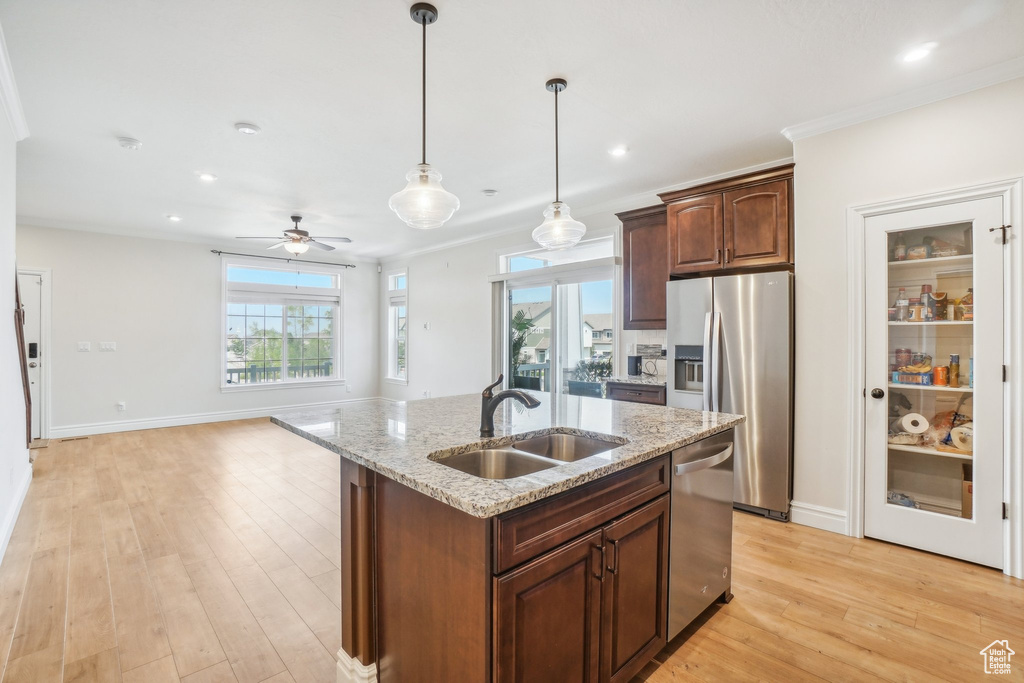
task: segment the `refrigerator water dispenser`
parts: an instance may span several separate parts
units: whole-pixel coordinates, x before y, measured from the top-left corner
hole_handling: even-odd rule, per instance
[[[674,388],[678,391],[703,392],[704,373],[703,346],[675,345]]]

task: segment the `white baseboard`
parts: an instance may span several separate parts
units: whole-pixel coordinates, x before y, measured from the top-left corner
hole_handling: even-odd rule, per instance
[[[318,408],[370,400],[376,400],[375,396],[357,399],[286,405],[274,407],[202,413],[164,417],[59,426],[52,426],[49,431],[49,438],[54,439],[179,426],[265,417],[280,413],[298,409]]]
[[[849,535],[847,515],[846,511],[792,500],[790,508],[790,520],[795,523],[843,535]]]
[[[33,474],[33,466],[29,464],[23,477],[16,490],[10,508],[7,512],[3,521],[3,525],[0,529],[0,559],[1,561],[5,553],[18,518],[25,498],[29,489]]]
[[[356,659],[352,658],[343,649],[339,649],[338,654],[338,675],[337,679],[338,683],[377,683],[378,680],[376,664],[364,665]]]

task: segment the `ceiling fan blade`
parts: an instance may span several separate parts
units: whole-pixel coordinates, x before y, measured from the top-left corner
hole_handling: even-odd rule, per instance
[[[312,239],[308,239],[306,243],[311,247],[322,250],[326,251],[330,251],[335,249],[335,247],[316,241]]]
[[[236,239],[241,239],[262,240],[275,240],[280,239],[280,237],[258,236],[245,236],[243,237],[236,237]]]
[[[282,247],[282,246],[291,242],[291,240],[283,240],[266,248],[269,250],[270,249],[276,249]]]
[[[345,237],[310,237],[313,239],[321,241],[333,241],[345,243],[351,243],[352,239]]]

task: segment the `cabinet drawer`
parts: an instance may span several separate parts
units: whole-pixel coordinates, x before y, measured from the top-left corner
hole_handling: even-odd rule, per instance
[[[495,518],[494,523],[494,572],[499,573],[533,558],[634,508],[668,491],[670,482],[668,457],[664,456],[586,484],[567,492]]]
[[[661,405],[666,405],[666,387],[658,385],[643,385],[628,383],[607,382],[607,399]]]

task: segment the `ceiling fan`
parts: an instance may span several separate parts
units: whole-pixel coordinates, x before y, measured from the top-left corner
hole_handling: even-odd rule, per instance
[[[332,251],[336,248],[323,242],[328,241],[350,243],[351,239],[343,237],[310,237],[308,232],[299,228],[299,224],[302,219],[298,214],[290,217],[294,224],[292,228],[284,230],[284,238],[270,237],[236,237],[238,239],[264,240],[277,238],[278,242],[268,247],[268,249],[275,249],[281,247],[293,254],[303,254],[311,247],[326,251]]]

